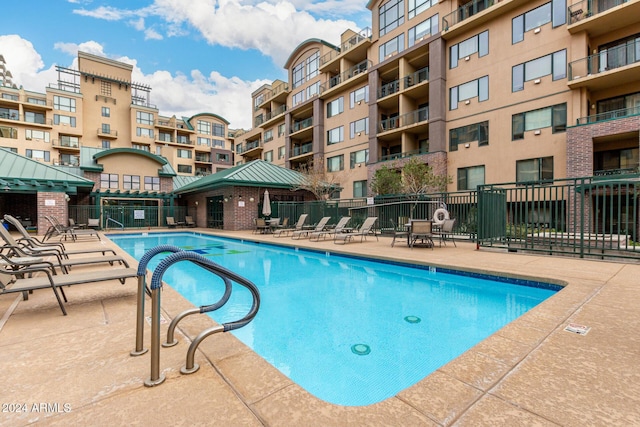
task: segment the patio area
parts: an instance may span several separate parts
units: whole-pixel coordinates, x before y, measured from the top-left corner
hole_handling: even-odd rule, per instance
[[[0,363],[5,389],[0,416],[0,425],[124,425],[319,426],[515,426],[519,425],[580,426],[640,425],[640,359],[639,264],[595,261],[574,258],[528,255],[483,249],[478,251],[473,243],[461,241],[441,247],[411,249],[397,242],[392,249],[390,236],[336,245],[331,240],[312,242],[245,231],[215,232],[221,236],[409,262],[567,284],[566,288],[410,388],[380,403],[363,407],[346,407],[329,404],[310,395],[230,334],[217,334],[204,340],[195,356],[201,370],[191,375],[181,375],[190,338],[215,323],[205,315],[185,318],[176,334],[179,345],[161,350],[160,368],[167,381],[150,389],[143,384],[150,374],[150,355],[129,356],[135,345],[136,281],[129,278],[124,286],[116,281],[71,287],[66,291],[68,316],[63,316],[51,290],[36,290],[26,302],[17,294],[0,295]],[[191,305],[166,285],[162,294],[163,335],[170,319]],[[74,249],[99,245],[113,247],[135,267],[137,262],[104,237],[102,242],[68,244]],[[569,322],[590,327],[586,336],[564,331]],[[110,266],[75,267],[73,271],[87,271]],[[149,347],[149,324],[145,331],[145,348]]]

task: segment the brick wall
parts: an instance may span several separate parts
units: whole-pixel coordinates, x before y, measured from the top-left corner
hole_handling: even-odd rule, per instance
[[[37,192],[37,199],[38,219],[37,218],[38,235],[44,235],[51,224],[43,217],[46,215],[54,216],[65,226],[68,222],[68,204],[65,198],[66,193],[58,192]]]

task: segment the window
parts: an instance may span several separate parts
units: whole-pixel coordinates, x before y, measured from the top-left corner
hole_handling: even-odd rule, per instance
[[[542,158],[538,158],[516,161],[516,182],[535,182],[553,179],[553,157],[546,157]]]
[[[327,145],[335,144],[343,141],[344,139],[344,128],[345,127],[341,126],[327,131]]]
[[[47,162],[51,161],[50,160],[50,152],[48,151],[36,150],[27,149],[26,152],[26,157]]]
[[[110,141],[108,140],[102,140],[102,144],[101,145],[103,149],[110,149]]]
[[[254,110],[258,110],[259,106],[263,103],[265,99],[265,95],[263,94],[259,94],[254,100]]]
[[[361,181],[354,181],[353,184],[353,197],[366,197],[367,195],[367,182],[368,181],[365,180]]]
[[[50,133],[46,131],[35,130],[27,129],[25,132],[26,139],[29,140],[40,140],[46,142],[50,142]]]
[[[524,139],[524,133],[533,130],[537,130],[548,127],[552,127],[552,133],[557,133],[566,131],[567,113],[566,103],[544,108],[517,114],[512,116],[512,140],[517,140]]]
[[[14,128],[6,126],[0,126],[0,137],[4,138],[17,139],[18,137],[18,133],[16,128]]]
[[[110,135],[111,133],[110,124],[104,123],[102,123],[101,126],[101,133],[106,135]]]
[[[46,100],[38,98],[28,97],[27,98],[27,102],[33,104],[43,105],[47,105]]]
[[[268,162],[273,162],[273,150],[269,150],[271,151],[265,152],[264,156],[264,160]]]
[[[485,181],[485,167],[483,164],[482,166],[478,166],[463,168],[459,168],[457,171],[457,190],[461,191],[466,190],[476,190],[478,185],[484,185]]]
[[[476,80],[473,80],[464,84],[450,88],[450,110],[454,110],[458,108],[458,102],[469,100],[477,97],[479,102],[488,100],[489,96],[489,78],[487,75]]]
[[[101,173],[100,178],[100,188],[114,189],[118,189],[119,175],[117,174]]]
[[[567,4],[566,0],[552,0],[551,2],[544,4],[521,15],[515,17],[512,21],[512,43],[515,44],[524,40],[524,33],[538,28],[548,23],[552,22],[552,27],[554,28],[566,23],[566,14]]]
[[[225,135],[224,125],[216,123],[213,123],[213,128],[212,135],[222,137],[226,136]]]
[[[379,62],[384,61],[388,57],[395,53],[402,52],[404,49],[404,32],[396,37],[385,43],[380,46],[379,51]]]
[[[216,158],[217,162],[222,163],[229,163],[230,159],[229,158],[229,154],[217,153],[216,154]]]
[[[165,132],[161,131],[159,131],[158,141],[164,142],[168,142],[166,143],[172,142],[172,133]]]
[[[411,19],[417,15],[423,12],[439,2],[437,0],[408,0],[408,18]]]
[[[350,153],[350,168],[353,169],[355,168],[357,164],[365,164],[368,162],[369,158],[369,151],[368,149],[364,149],[359,151],[353,152]]]
[[[281,159],[285,157],[285,147],[283,146],[278,148],[278,159]]]
[[[192,154],[191,150],[182,149],[178,149],[177,152],[177,157],[180,158],[188,158],[188,159],[192,158]]]
[[[273,134],[273,129],[269,129],[264,132],[264,137],[263,135],[264,142],[268,142],[273,140],[274,139]]]
[[[17,109],[0,107],[0,118],[15,120],[19,120],[19,110]]]
[[[54,114],[54,124],[57,125],[61,125],[59,124],[66,125],[72,127],[76,127],[76,117],[68,116],[64,115]]]
[[[68,166],[79,166],[79,156],[68,154],[60,154],[58,163],[61,165]]]
[[[100,91],[101,95],[110,97],[112,93],[112,86],[110,82],[102,80],[101,82],[101,86]]]
[[[439,16],[440,15],[436,14],[415,26],[409,29],[408,34],[408,47],[412,46],[416,43],[424,38],[428,37],[432,34],[436,34],[438,31],[439,20]]]
[[[126,190],[139,190],[140,188],[140,176],[132,175],[123,175],[123,189]]]
[[[465,144],[477,141],[479,146],[483,146],[488,145],[489,125],[488,121],[478,123],[451,129],[449,133],[450,141],[449,151],[458,151],[458,144]]]
[[[136,114],[136,119],[138,124],[143,124],[150,125],[154,124],[154,117],[153,113],[150,113],[142,111],[137,111]]]
[[[304,91],[300,91],[292,96],[292,106],[295,106],[303,102],[304,102]]]
[[[80,140],[79,137],[73,136],[64,135],[60,135],[60,146],[66,147],[77,148],[79,147]]]
[[[176,142],[182,144],[191,144],[191,141],[190,141],[188,136],[186,135],[177,135]],[[199,140],[199,137],[198,138]]]
[[[102,117],[110,117],[110,108],[108,107],[102,107],[101,109],[101,113]]]
[[[311,99],[313,96],[317,96],[319,94],[320,86],[320,82],[315,82],[317,83],[313,84],[308,87],[307,88],[307,99]]]
[[[217,139],[212,139],[212,147],[217,147],[224,148],[225,141]]]
[[[145,190],[158,191],[160,190],[160,178],[158,177],[145,176],[144,180],[144,184]]]
[[[404,0],[390,0],[379,8],[379,36],[381,37],[404,23]]]
[[[512,68],[512,91],[515,92],[524,90],[524,82],[534,80],[552,74],[554,81],[560,79],[566,78],[566,50],[562,50],[545,56],[517,65]]]
[[[337,115],[342,113],[344,108],[344,97],[340,97],[332,101],[327,104],[327,118],[329,118]]]
[[[640,92],[638,92],[620,96],[597,101],[597,106],[598,120],[606,120],[623,116],[640,113]]]
[[[13,147],[2,147],[0,148],[4,148],[4,149],[13,153],[17,153],[18,152],[17,148]]]
[[[54,96],[54,109],[71,112],[76,112],[76,100],[72,98],[65,97],[59,96]]]
[[[142,137],[150,138],[154,138],[154,130],[152,129],[146,128],[142,128],[138,127],[137,126],[136,131],[137,136]]]
[[[198,120],[197,125],[197,129],[198,133],[206,135],[211,135],[211,123],[202,120]]]
[[[368,117],[364,118],[350,123],[350,138],[352,139],[356,137],[356,136],[360,136],[361,133],[368,134],[369,121]]]
[[[292,69],[292,88],[295,88],[301,85],[304,81],[304,63],[302,62],[298,64]]]
[[[319,69],[319,52],[316,52],[306,59],[306,80],[309,80],[318,75]]]
[[[489,32],[488,30],[463,41],[450,47],[450,68],[452,69],[457,67],[460,59],[466,58],[478,52],[478,57],[482,57],[488,55],[489,45]]]
[[[369,89],[368,85],[358,89],[350,93],[350,109],[354,108],[356,104],[360,104],[362,102],[369,103]]]
[[[335,172],[340,171],[344,169],[344,155],[341,155],[337,156],[331,157],[327,159],[327,171],[330,172]]]
[[[27,111],[24,112],[24,117],[25,121],[30,123],[45,124],[45,114],[43,113],[39,113]]]
[[[178,164],[178,168],[177,172],[180,173],[192,173],[192,166],[190,165]]]
[[[280,137],[284,135],[285,133],[285,123],[278,125],[278,137]]]

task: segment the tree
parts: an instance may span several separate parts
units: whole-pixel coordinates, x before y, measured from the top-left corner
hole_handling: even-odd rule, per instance
[[[398,194],[402,192],[402,177],[395,164],[390,167],[385,165],[376,171],[372,179],[370,186],[371,191],[375,194],[379,195]]]
[[[324,166],[324,162],[321,158],[314,161],[310,161],[302,165],[297,171],[303,175],[303,177],[299,184],[292,188],[292,191],[301,190],[305,190],[313,193],[317,200],[327,200],[333,192],[341,189],[337,173],[329,175],[326,171]]]
[[[434,175],[432,167],[419,161],[417,157],[413,157],[402,167],[402,188],[404,193],[411,195],[420,195],[435,192],[440,192],[446,190],[446,186],[451,182],[450,176]]]

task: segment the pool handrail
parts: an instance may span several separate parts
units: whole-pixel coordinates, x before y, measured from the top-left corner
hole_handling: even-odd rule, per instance
[[[137,308],[136,319],[136,340],[135,349],[129,353],[132,356],[139,356],[144,354],[149,350],[144,348],[143,337],[144,339],[144,319],[145,293],[151,297],[151,291],[146,285],[146,273],[148,264],[155,255],[166,252],[178,252],[183,250],[173,245],[160,245],[148,250],[141,258],[138,264],[137,274],[138,278]]]
[[[241,319],[214,326],[200,333],[193,341],[188,349],[186,366],[181,369],[181,373],[191,373],[198,370],[198,366],[193,363],[195,351],[202,340],[213,333],[230,331],[245,326],[256,316],[260,305],[260,295],[257,287],[252,282],[237,274],[194,252],[188,251],[180,251],[170,255],[160,262],[153,273],[150,286],[152,297],[151,332],[151,375],[143,384],[150,387],[161,384],[165,378],[159,371],[160,339],[160,307],[162,283],[162,278],[165,272],[169,267],[177,262],[187,260],[195,263],[201,267],[217,275],[226,277],[249,290],[252,295],[252,306],[246,315]]]

